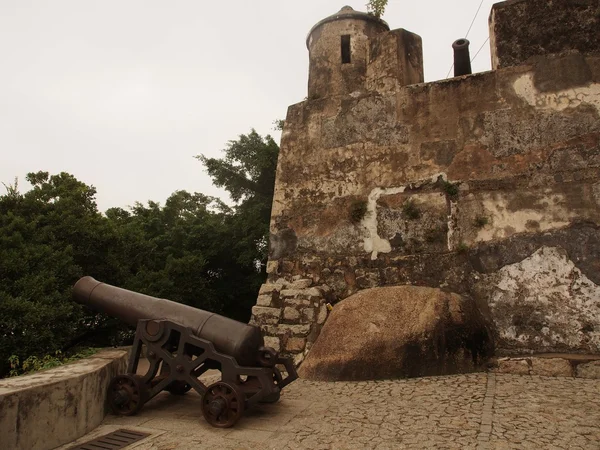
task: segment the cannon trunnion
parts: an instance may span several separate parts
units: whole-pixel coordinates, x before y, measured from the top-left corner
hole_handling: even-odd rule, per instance
[[[192,388],[202,396],[202,411],[207,422],[216,427],[232,427],[247,409],[259,402],[277,402],[282,389],[298,377],[292,359],[282,357],[273,349],[265,346],[260,329],[219,315],[166,300],[137,293],[99,282],[90,277],[84,277],[76,283],[73,292],[73,299],[97,311],[104,312],[137,327],[126,373],[115,377],[111,380],[108,391],[108,402],[114,413],[121,415],[132,415],[137,413],[144,404],[163,390],[176,395],[183,395]],[[207,386],[200,380],[201,376],[210,369],[220,370],[222,380]],[[144,346],[150,369],[143,375],[137,374],[139,362]],[[285,377],[277,366],[283,366],[286,372]]]

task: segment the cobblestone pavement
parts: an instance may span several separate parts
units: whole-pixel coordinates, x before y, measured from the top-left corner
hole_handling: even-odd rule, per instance
[[[194,392],[180,398],[164,393],[151,400],[136,417],[107,416],[102,426],[84,440],[124,427],[152,433],[151,437],[128,448],[137,450],[212,449],[486,449],[600,449],[600,380],[479,373],[475,374],[388,381],[322,383],[299,380],[285,389],[280,402],[249,410],[233,429],[216,429],[206,424],[200,411],[200,398]]]

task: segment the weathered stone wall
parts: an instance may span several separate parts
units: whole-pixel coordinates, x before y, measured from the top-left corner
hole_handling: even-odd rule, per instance
[[[100,425],[106,414],[106,393],[111,377],[125,372],[127,362],[128,350],[104,350],[88,358],[53,369],[25,376],[0,380],[0,426],[1,448],[15,450],[42,450],[51,449],[78,439]]]
[[[535,58],[528,64],[437,82],[396,88],[374,84],[350,95],[313,99],[289,107],[283,134],[272,213],[269,282],[298,277],[330,290],[333,303],[361,289],[385,285],[409,284],[439,287],[473,297],[489,306],[497,328],[497,344],[501,352],[545,351],[600,352],[600,265],[597,261],[600,240],[600,55],[572,52]],[[551,295],[544,293],[552,286],[560,286]],[[540,276],[530,279],[531,270]]]
[[[424,82],[422,41],[420,36],[403,29],[398,29],[387,33],[380,34],[370,41],[369,57],[364,88],[369,91],[388,92],[395,92],[399,87]]]
[[[584,53],[600,53],[600,2],[596,0],[509,0],[494,4],[489,20],[492,63],[492,68],[495,69],[527,63],[530,58],[574,50]]]
[[[404,87],[394,94],[366,93],[359,96],[330,98],[304,102],[290,107],[283,136],[272,217],[271,279],[300,276],[330,287],[338,300],[358,290],[374,286],[410,283],[446,287],[462,294],[477,294],[487,298],[492,292],[480,289],[473,278],[484,269],[490,243],[506,262],[515,263],[530,256],[545,243],[563,248],[574,262],[588,261],[581,269],[594,284],[600,282],[599,266],[589,263],[596,258],[600,213],[600,57],[572,54],[527,65],[439,82]],[[572,336],[565,341],[553,341],[550,349],[567,348],[600,352],[597,339]],[[600,332],[598,325],[592,325],[597,314],[582,319],[585,336]],[[527,348],[542,349],[538,343]],[[529,253],[521,251],[525,244]]]
[[[253,306],[251,324],[259,326],[265,335],[265,345],[288,354],[295,355],[294,360],[296,364],[300,364],[317,338],[328,316],[327,299],[330,289],[326,286],[313,287],[312,280],[293,277],[293,281],[289,282],[282,278],[273,283],[264,284],[260,290],[257,305]]]

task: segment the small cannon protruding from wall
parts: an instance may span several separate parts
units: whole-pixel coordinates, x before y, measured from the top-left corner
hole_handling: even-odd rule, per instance
[[[74,300],[95,310],[115,317],[137,328],[126,374],[118,375],[111,380],[108,391],[108,402],[113,412],[119,415],[134,415],[144,404],[163,390],[180,396],[193,388],[202,396],[202,411],[207,422],[216,427],[232,427],[242,415],[245,409],[259,402],[270,403],[278,401],[282,389],[298,377],[292,359],[282,357],[273,349],[265,346],[260,329],[219,315],[174,302],[134,292],[99,282],[91,277],[83,277],[75,285],[73,291]],[[212,368],[221,371],[221,380],[206,386],[199,377]],[[136,374],[144,345],[149,368],[145,375]],[[276,365],[283,365],[287,373],[285,377]]]
[[[462,38],[455,41],[452,45],[454,52],[454,77],[458,76],[472,74],[469,47],[470,42],[466,38]]]

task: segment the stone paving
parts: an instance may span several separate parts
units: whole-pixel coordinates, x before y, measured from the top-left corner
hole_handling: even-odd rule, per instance
[[[193,392],[179,398],[164,392],[151,401],[134,417],[107,416],[102,426],[78,442],[124,427],[151,432],[152,436],[127,448],[136,450],[213,449],[497,449],[600,449],[600,380],[570,378],[478,373],[474,374],[402,380],[328,383],[298,380],[286,388],[279,403],[267,405],[248,411],[233,429],[216,429],[206,424],[200,411],[200,397]]]

